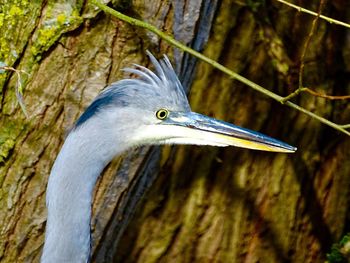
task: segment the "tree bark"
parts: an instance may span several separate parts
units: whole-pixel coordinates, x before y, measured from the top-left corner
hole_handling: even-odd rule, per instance
[[[0,262],[38,262],[43,244],[46,218],[45,193],[47,180],[51,167],[69,129],[87,105],[108,84],[128,76],[119,69],[135,63],[148,66],[145,49],[157,54],[167,53],[176,63],[176,68],[185,87],[190,90],[189,98],[193,110],[268,134],[298,147],[298,152],[290,155],[250,151],[245,149],[183,146],[175,147],[147,147],[131,151],[113,161],[105,170],[96,187],[92,221],[94,262],[324,262],[332,244],[349,230],[350,144],[349,138],[307,117],[255,92],[206,64],[196,61],[145,30],[134,27],[105,14],[86,2],[74,1],[55,3],[43,1],[0,1],[0,58],[0,62],[28,73],[21,73],[24,90],[24,100],[29,116],[27,120],[17,103],[16,93],[17,75],[10,71],[0,73],[0,242]],[[171,1],[134,1],[112,1],[111,6],[131,16],[142,19],[175,36],[179,40],[261,85],[281,95],[287,95],[298,86],[300,61],[314,18],[273,1]],[[350,31],[320,20],[311,38],[304,59],[303,85],[322,93],[337,95],[350,94]],[[303,107],[338,123],[350,123],[350,104],[346,101],[331,101],[302,94],[293,100]],[[350,7],[345,0],[326,1],[323,14],[345,21],[350,21]],[[297,1],[301,6],[317,11],[319,1]]]

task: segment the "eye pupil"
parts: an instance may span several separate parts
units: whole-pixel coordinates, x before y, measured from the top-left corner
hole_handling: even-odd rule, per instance
[[[168,110],[164,109],[161,109],[156,112],[156,117],[161,120],[162,120],[166,119],[169,113]]]

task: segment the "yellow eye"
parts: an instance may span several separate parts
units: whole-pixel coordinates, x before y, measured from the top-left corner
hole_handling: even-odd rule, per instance
[[[161,120],[163,120],[167,118],[169,114],[169,111],[166,109],[159,109],[156,113],[156,117]]]

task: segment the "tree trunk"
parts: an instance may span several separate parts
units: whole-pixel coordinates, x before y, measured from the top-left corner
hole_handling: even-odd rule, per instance
[[[0,51],[0,63],[28,72],[21,74],[24,90],[24,101],[30,118],[25,118],[16,99],[17,74],[10,71],[0,72],[0,223],[0,262],[38,262],[43,244],[46,217],[45,198],[46,183],[51,167],[69,129],[87,105],[106,85],[127,76],[120,69],[135,63],[148,66],[145,49],[157,54],[167,53],[176,64],[177,71],[186,88],[191,88],[190,101],[193,110],[268,134],[298,147],[297,154],[281,154],[258,152],[241,149],[185,146],[175,147],[147,147],[131,151],[113,161],[106,169],[96,188],[92,222],[94,262],[323,262],[333,243],[349,230],[350,144],[349,138],[305,116],[255,92],[204,63],[198,63],[191,57],[177,50],[147,31],[127,24],[100,11],[86,2],[76,1],[54,3],[43,1],[0,1]],[[218,2],[206,0],[186,1],[148,1],[112,1],[115,9],[150,23],[257,83],[281,95],[287,95],[298,87],[300,61],[315,18],[275,2],[222,0]],[[350,30],[320,21],[311,37],[304,59],[303,85],[322,93],[341,95],[350,94]],[[293,100],[303,107],[338,123],[350,123],[350,104],[345,100],[331,101],[302,94]],[[326,1],[323,14],[345,21],[350,21],[350,7],[345,0]],[[316,11],[319,1],[297,1],[297,4]]]

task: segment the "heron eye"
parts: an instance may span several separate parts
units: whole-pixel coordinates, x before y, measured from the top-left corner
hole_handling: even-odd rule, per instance
[[[159,109],[156,113],[156,117],[161,120],[163,120],[167,118],[169,114],[169,111],[166,109]]]

